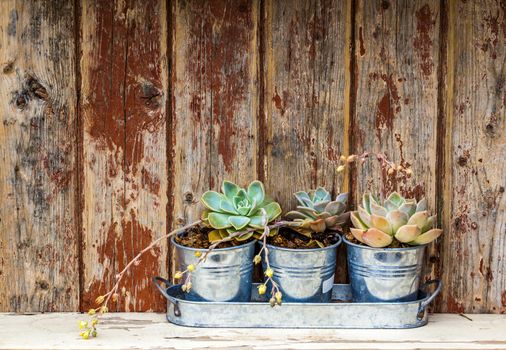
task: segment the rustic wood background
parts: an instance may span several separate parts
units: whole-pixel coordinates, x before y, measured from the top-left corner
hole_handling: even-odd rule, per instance
[[[428,197],[431,209],[439,213],[445,236],[428,253],[425,275],[441,277],[446,285],[435,309],[441,312],[475,312],[506,313],[506,140],[505,125],[506,3],[502,1],[382,0],[247,1],[227,0],[124,0],[28,1],[0,0],[0,311],[72,311],[89,308],[94,298],[111,285],[114,276],[148,241],[198,217],[200,194],[208,188],[216,189],[224,178],[244,184],[258,177],[287,210],[294,204],[293,191],[322,185],[334,191],[350,190],[355,198],[368,189],[397,189],[405,194]],[[134,268],[126,281],[127,298],[118,303],[116,310],[164,310],[164,301],[150,285],[150,276],[171,273],[171,252],[166,242]],[[413,178],[382,173],[373,161],[342,175],[335,172],[340,154],[365,151],[383,151],[396,162],[413,165]],[[346,281],[343,254],[337,280]]]

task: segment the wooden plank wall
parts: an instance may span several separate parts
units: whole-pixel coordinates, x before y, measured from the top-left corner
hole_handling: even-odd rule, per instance
[[[224,178],[244,184],[258,177],[287,210],[294,205],[293,191],[323,185],[334,191],[351,191],[355,200],[366,190],[394,189],[417,197],[426,196],[445,230],[445,236],[429,249],[424,278],[441,277],[446,285],[435,309],[444,312],[506,312],[506,278],[505,113],[506,7],[501,1],[472,1],[256,0],[188,0],[95,0],[20,2],[7,0],[0,4],[0,311],[72,311],[89,307],[96,295],[104,291],[124,264],[149,241],[199,216],[198,196],[208,188],[217,189]],[[126,281],[127,296],[114,309],[134,311],[163,310],[164,302],[150,286],[149,277],[156,274],[168,275],[173,267],[169,242],[165,242],[131,271]],[[383,174],[372,161],[343,174],[336,173],[339,155],[364,151],[385,152],[395,163],[412,165],[413,177]],[[344,253],[335,280],[346,282]]]

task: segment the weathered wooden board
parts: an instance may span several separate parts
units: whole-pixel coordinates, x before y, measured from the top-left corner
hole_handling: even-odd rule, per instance
[[[341,1],[265,1],[263,24],[265,52],[263,64],[264,83],[263,104],[264,143],[261,148],[266,187],[280,203],[286,212],[296,207],[296,202],[293,193],[302,190],[306,191],[322,186],[335,194],[347,189],[345,177],[336,171],[346,141],[344,108],[345,98],[345,80],[346,20],[349,16],[347,2]]]
[[[451,3],[449,13],[447,101],[445,179],[444,207],[446,235],[444,239],[444,257],[442,264],[445,285],[441,310],[451,312],[487,312],[506,313],[506,197],[504,193],[506,185],[506,165],[505,161],[506,147],[506,95],[505,90],[506,56],[506,5],[494,1],[486,1],[479,4],[471,2],[461,2]]]
[[[300,1],[294,2],[266,1],[264,28],[266,38],[264,70],[265,78],[264,106],[266,135],[264,148],[265,176],[266,185],[280,202],[285,210],[293,208],[296,203],[293,193],[300,190],[308,190],[321,185],[334,192],[342,189],[342,176],[336,172],[345,137],[343,112],[345,79],[345,66],[344,62],[345,38],[346,2],[337,1]]]
[[[172,73],[171,77],[172,99],[170,150],[173,197],[170,226],[174,228],[184,223],[189,223],[199,218],[202,207],[199,200],[202,193],[209,189],[219,189],[224,178],[244,186],[256,178],[258,87],[258,53],[257,42],[258,2],[223,0],[203,2],[197,1],[174,1],[172,8]]]
[[[0,1],[0,207],[0,311],[71,311],[77,309],[79,300],[79,272],[78,251],[76,146],[77,132],[75,76],[74,19],[74,7],[71,1],[44,1],[34,2]]]
[[[83,1],[82,6],[80,42],[82,54],[81,65],[81,83],[83,126],[83,213],[83,282],[82,310],[94,305],[93,300],[112,286],[114,277],[137,253],[154,239],[166,233],[167,184],[168,180],[166,150],[166,102],[168,98],[167,31],[167,13],[165,1]],[[155,274],[166,274],[167,245],[164,243],[143,257],[139,266],[134,267],[123,282],[128,294],[118,302],[117,310],[164,310],[164,300],[153,292],[150,279]]]
[[[436,163],[438,136],[437,132],[438,110],[438,80],[440,20],[439,1],[386,1],[357,1],[355,12],[355,90],[354,94],[356,113],[351,118],[352,150],[357,153],[367,152],[384,153],[396,164],[411,167],[413,174],[410,178],[404,173],[397,171],[391,175],[381,169],[379,162],[371,159],[358,168],[352,175],[355,198],[359,199],[364,192],[372,191],[381,195],[386,195],[393,190],[399,191],[404,195],[417,198],[426,197],[431,211],[436,212]],[[435,272],[438,252],[433,248],[428,256],[427,273]]]

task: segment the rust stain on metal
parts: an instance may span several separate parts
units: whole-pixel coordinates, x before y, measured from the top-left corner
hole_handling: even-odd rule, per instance
[[[413,45],[417,53],[420,60],[420,67],[422,72],[425,77],[429,77],[432,73],[434,65],[431,52],[433,44],[431,37],[435,25],[435,21],[429,5],[426,4],[415,12],[417,24],[417,36],[414,38]]]

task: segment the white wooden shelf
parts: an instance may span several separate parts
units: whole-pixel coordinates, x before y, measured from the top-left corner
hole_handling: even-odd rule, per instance
[[[164,314],[144,313],[118,313],[108,314],[99,325],[99,336],[91,340],[84,340],[79,337],[77,323],[87,316],[74,313],[59,313],[20,315],[4,313],[0,315],[0,349],[196,349],[200,348],[213,349],[233,348],[248,349],[428,349],[506,349],[506,315],[488,315],[480,314],[463,316],[451,314],[431,314],[428,326],[415,329],[399,330],[317,329],[214,329],[179,327],[167,322]]]

